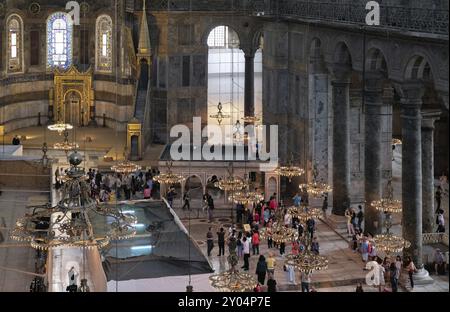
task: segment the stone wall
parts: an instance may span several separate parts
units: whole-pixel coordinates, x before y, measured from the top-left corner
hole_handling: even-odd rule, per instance
[[[49,168],[44,168],[37,158],[35,161],[17,160],[0,160],[0,189],[5,188],[21,190],[41,190],[44,192],[48,192],[51,185],[51,178],[52,174]]]

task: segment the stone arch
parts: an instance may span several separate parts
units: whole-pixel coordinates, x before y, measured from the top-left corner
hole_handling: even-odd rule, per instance
[[[336,45],[334,49],[333,58],[334,63],[337,64],[343,65],[352,66],[352,58],[349,47],[348,46],[344,41],[339,41]]]
[[[25,52],[24,47],[24,24],[22,15],[16,12],[12,12],[6,19],[5,23],[6,43],[6,73],[24,73],[24,56]],[[11,40],[10,35],[12,36],[10,32],[14,24],[15,31],[13,31],[16,37],[15,41],[16,53],[15,58],[12,54],[11,49],[12,44]]]
[[[234,25],[231,25],[231,24],[224,21],[223,23],[217,22],[208,26],[205,30],[202,36],[201,42],[204,46],[208,47],[208,38],[211,32],[216,28],[222,26],[226,26],[236,34],[239,42],[238,45],[240,46],[244,37],[240,32],[236,30],[239,28]]]
[[[252,39],[252,44],[255,50],[255,51],[261,48],[263,49],[264,47],[263,40],[264,36],[264,32],[263,29],[260,29],[256,31],[255,32]]]
[[[380,49],[376,48],[371,48],[367,51],[366,62],[366,71],[373,72],[380,72],[387,76],[388,74],[388,69],[386,59],[383,52]]]
[[[203,190],[204,184],[202,178],[197,174],[190,174],[190,175],[186,180],[184,184],[184,192],[185,192],[189,191],[189,195],[191,199],[201,200],[203,195]]]
[[[317,37],[315,37],[310,41],[309,46],[310,48],[309,53],[310,59],[314,57],[315,58],[319,58],[323,56],[322,49],[322,41]]]
[[[410,58],[404,70],[404,80],[433,80],[433,76],[431,67],[427,57],[420,54],[416,54]]]

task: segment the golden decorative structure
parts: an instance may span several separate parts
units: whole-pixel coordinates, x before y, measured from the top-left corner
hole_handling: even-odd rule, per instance
[[[326,257],[315,254],[307,248],[304,252],[297,255],[290,254],[286,256],[287,259],[285,263],[292,266],[301,272],[310,273],[313,271],[317,271],[324,270],[328,268],[328,260]]]
[[[287,177],[289,180],[289,182],[291,182],[293,177],[301,176],[301,175],[305,174],[305,170],[299,167],[293,165],[293,157],[291,154],[291,157],[286,166],[279,166],[273,171],[277,174],[281,176]]]
[[[184,176],[173,173],[171,169],[174,163],[170,162],[166,162],[167,169],[167,173],[161,173],[153,178],[153,179],[161,184],[165,184],[170,185],[177,184],[182,182],[186,179]]]
[[[130,153],[130,159],[133,160],[141,160],[142,158],[142,125],[141,123],[138,119],[134,118],[128,122],[127,127],[127,146],[133,147],[135,143],[136,145],[137,143],[137,151],[131,150]]]
[[[76,142],[70,143],[68,138],[69,134],[67,130],[65,130],[64,133],[64,142],[60,143],[55,143],[54,145],[54,149],[59,150],[65,151],[67,155],[68,152],[79,148],[79,146]]]
[[[135,172],[141,169],[141,167],[128,160],[127,154],[127,150],[125,147],[124,154],[124,161],[119,163],[118,164],[111,167],[111,170],[117,173],[123,174],[127,175]]]
[[[313,181],[308,183],[300,184],[298,189],[305,190],[311,198],[319,198],[324,194],[331,192],[332,190],[331,186],[325,183],[317,181],[318,177],[318,172],[317,167],[315,164],[313,171]]]
[[[394,192],[391,179],[389,179],[386,189],[386,197],[376,201],[371,202],[371,206],[376,208],[379,212],[384,212],[385,214],[384,226],[386,227],[386,232],[382,234],[375,235],[373,240],[378,250],[385,252],[387,254],[395,253],[399,253],[403,251],[403,249],[408,248],[411,246],[410,242],[401,237],[395,235],[390,232],[390,228],[392,227],[392,213],[402,213],[402,203],[398,200],[394,200]]]
[[[78,116],[71,116],[79,121],[79,125],[84,126],[88,125],[91,116],[90,115],[94,110],[94,99],[93,78],[92,70],[90,69],[85,72],[81,72],[73,65],[65,71],[58,68],[55,69],[54,74],[54,89],[50,89],[50,107],[53,108],[55,116],[57,116],[57,124],[64,124],[68,123],[66,109],[66,102],[68,95],[75,93],[80,99],[79,107],[77,108]],[[60,133],[62,133],[66,128],[63,128]]]
[[[57,131],[59,135],[63,135],[61,134],[68,130],[72,130],[73,128],[74,127],[70,124],[64,123],[63,121],[59,121],[52,125],[49,125],[48,128],[51,131]]]
[[[217,107],[218,111],[217,114],[213,115],[210,115],[211,118],[217,119],[219,125],[221,125],[223,119],[229,118],[232,116],[223,114],[222,110],[223,108],[222,103],[219,102],[218,106]]]
[[[287,213],[294,217],[298,218],[300,222],[305,223],[306,223],[306,221],[310,219],[314,219],[317,220],[323,216],[323,212],[321,209],[317,208],[311,208],[307,206],[299,207],[292,206],[288,208]]]
[[[270,227],[266,227],[260,230],[259,232],[261,239],[266,239],[271,238],[274,242],[279,243],[285,243],[294,241],[298,239],[298,231],[291,227],[287,227],[284,225],[283,214],[283,209],[278,209],[275,216],[275,220],[274,224]]]
[[[101,249],[105,247],[113,240],[121,240],[133,237],[136,233],[134,226],[136,219],[133,215],[123,214],[118,208],[104,205],[97,205],[96,201],[90,197],[90,185],[86,182],[84,169],[78,167],[82,161],[82,156],[75,151],[69,157],[71,168],[68,173],[68,178],[64,185],[62,199],[55,207],[43,206],[35,206],[31,212],[18,219],[11,233],[11,238],[15,240],[29,242],[31,247],[36,249],[45,250],[61,246],[70,247],[97,248]],[[91,220],[97,217],[106,220],[112,218],[112,222],[108,224],[106,231],[95,232]]]
[[[261,118],[256,116],[246,116],[241,119],[245,122],[243,123],[250,124],[256,124],[261,121]]]

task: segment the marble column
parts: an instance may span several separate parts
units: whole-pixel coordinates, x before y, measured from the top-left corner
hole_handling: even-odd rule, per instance
[[[440,111],[423,111],[422,114],[421,134],[422,144],[422,229],[423,233],[433,233],[436,226],[435,222],[434,201],[434,124],[440,115]]]
[[[379,200],[382,196],[382,187],[381,183],[382,179],[382,164],[381,160],[382,146],[382,124],[381,119],[383,103],[383,85],[384,79],[381,75],[373,74],[368,74],[365,85],[365,167],[365,199],[366,203],[365,207],[364,230],[373,234],[373,235],[381,233],[382,226],[381,213],[371,206],[371,201]]]
[[[350,204],[350,114],[350,109],[349,92],[351,68],[344,66],[333,66],[332,91],[333,119],[333,206],[332,213],[339,216],[344,216],[345,211]]]
[[[410,256],[419,269],[422,265],[422,151],[421,128],[422,118],[421,114],[422,98],[424,92],[424,88],[422,84],[418,82],[403,83],[401,87],[402,137],[402,200],[403,208],[402,215],[403,237],[411,243],[411,247],[403,251],[405,256]]]
[[[245,53],[245,75],[244,98],[244,106],[245,116],[255,116],[254,97],[254,53]]]

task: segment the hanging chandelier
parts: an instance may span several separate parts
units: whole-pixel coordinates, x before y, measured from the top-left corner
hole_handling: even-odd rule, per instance
[[[111,170],[117,173],[123,174],[126,175],[133,173],[141,169],[141,167],[132,162],[128,160],[127,154],[127,150],[126,147],[123,154],[124,158],[124,161],[118,163],[118,164],[111,167]]]
[[[136,219],[133,215],[124,214],[114,206],[97,205],[96,201],[90,197],[90,187],[84,178],[85,174],[84,169],[78,167],[82,161],[81,155],[74,151],[69,157],[71,168],[67,174],[68,178],[62,191],[62,200],[54,207],[46,206],[39,206],[33,207],[32,213],[28,213],[18,219],[10,235],[13,240],[29,242],[31,247],[40,250],[46,250],[57,247],[68,247],[105,248],[113,240],[121,240],[134,237],[136,233],[134,226]],[[108,219],[113,219],[106,228],[95,229],[94,225],[101,221],[106,223]]]
[[[211,118],[216,119],[217,119],[219,126],[222,123],[223,119],[229,118],[232,116],[228,115],[227,115],[222,112],[223,108],[222,104],[220,101],[217,107],[218,111],[217,114],[211,115],[210,116]]]
[[[241,191],[247,187],[249,185],[241,178],[237,177],[233,175],[233,163],[230,162],[227,170],[228,172],[228,176],[224,178],[220,178],[218,182],[215,182],[214,186],[218,188],[227,192],[230,192],[235,193]]]
[[[62,135],[62,133],[68,130],[72,130],[73,128],[73,126],[71,124],[65,123],[61,121],[58,121],[58,122],[52,125],[49,125],[48,128],[51,131],[57,131],[59,135]]]
[[[314,271],[319,271],[324,270],[328,268],[328,260],[326,257],[317,255],[308,249],[310,248],[306,248],[304,252],[297,255],[290,254],[286,256],[287,260],[286,260],[285,264],[290,265],[301,272],[310,273]]]
[[[386,197],[379,200],[373,201],[371,202],[371,206],[375,208],[379,211],[385,213],[384,227],[386,228],[386,232],[382,234],[375,235],[373,240],[379,250],[384,252],[387,254],[395,253],[399,253],[403,251],[403,249],[408,248],[411,246],[410,242],[404,239],[403,237],[397,236],[390,232],[392,225],[392,213],[402,213],[402,203],[398,200],[394,200],[394,192],[392,184],[392,179],[389,179],[387,184],[386,191]]]
[[[301,175],[305,174],[305,170],[297,166],[293,166],[293,157],[292,153],[290,159],[288,162],[286,166],[279,166],[273,171],[277,174],[281,176],[287,177],[289,180],[289,182],[291,182],[293,177],[301,176]]]
[[[386,193],[386,197],[373,201],[370,203],[372,207],[376,208],[378,211],[387,213],[388,214],[397,213],[401,213],[402,211],[402,202],[394,199],[394,192],[391,179],[387,182]]]
[[[261,118],[256,116],[245,116],[241,119],[245,122],[243,123],[250,124],[256,124],[260,122],[261,120]]]
[[[170,185],[181,183],[186,179],[183,175],[179,175],[172,172],[172,170],[173,162],[166,162],[167,169],[167,173],[161,173],[153,178],[153,179],[161,184],[165,184]]]
[[[321,209],[317,208],[311,208],[307,206],[299,207],[292,206],[288,208],[287,213],[294,217],[298,218],[300,222],[305,223],[309,220],[312,219],[316,220],[320,219],[323,215],[323,211]]]
[[[68,138],[69,134],[68,129],[64,130],[64,142],[60,143],[55,143],[53,147],[57,150],[61,150],[66,152],[66,154],[70,151],[75,150],[79,148],[79,146],[76,142],[70,143]]]
[[[230,239],[228,245],[230,254],[227,259],[230,269],[224,272],[210,276],[209,278],[211,286],[223,292],[247,292],[251,291],[255,288],[258,283],[253,276],[247,273],[243,272],[239,272],[236,266],[238,263],[238,258],[236,252],[237,247],[237,243],[236,239]]]
[[[308,183],[301,184],[299,185],[299,189],[304,190],[313,198],[319,198],[324,194],[331,192],[332,190],[331,186],[327,184],[322,182],[318,182],[318,172],[317,167],[318,166],[314,165],[313,174],[313,181]]]
[[[250,191],[246,190],[248,191],[240,191],[232,193],[233,194],[229,196],[229,200],[232,201],[237,204],[241,204],[245,205],[251,203],[256,203],[261,201],[265,198],[264,197],[263,195],[256,192]]]

